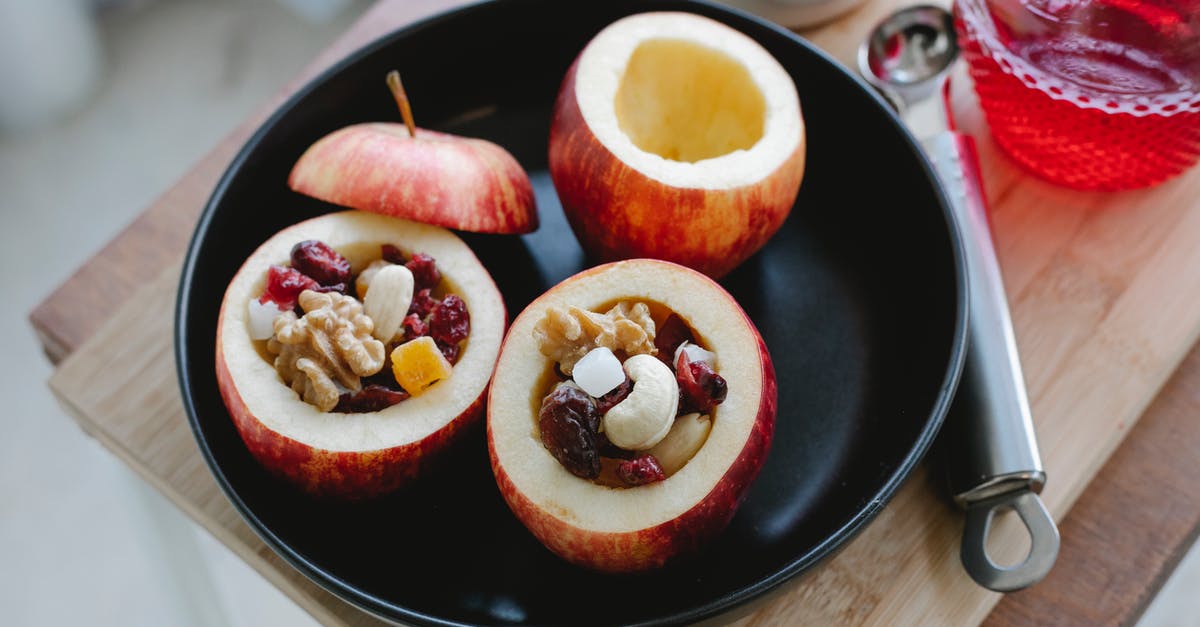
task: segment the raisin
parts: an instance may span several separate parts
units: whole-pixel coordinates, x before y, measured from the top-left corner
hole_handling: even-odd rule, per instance
[[[346,392],[341,395],[336,406],[332,411],[343,413],[364,413],[380,411],[396,404],[410,397],[407,392],[393,390],[381,385],[369,385],[354,393]]]
[[[293,268],[274,265],[269,268],[264,292],[259,299],[261,303],[273,302],[281,309],[293,309],[296,305],[299,294],[305,290],[319,288],[317,282]]]
[[[470,318],[464,301],[456,295],[451,294],[446,296],[432,311],[429,322],[430,334],[438,343],[450,345],[456,344],[467,338],[470,330]]]
[[[598,410],[602,415],[607,413],[613,407],[622,401],[629,395],[633,388],[633,382],[627,375],[623,382],[615,388],[597,399]]]
[[[396,246],[389,244],[383,244],[381,247],[381,255],[383,260],[393,264],[404,265],[407,261],[401,250]]]
[[[411,302],[408,314],[415,314],[422,318],[430,314],[441,302],[430,295],[431,290],[427,288],[419,290],[415,293]]]
[[[705,413],[710,411],[725,400],[727,393],[727,382],[705,362],[691,362],[688,358],[686,352],[682,352],[676,365],[676,375],[680,392],[679,413],[701,412]]]
[[[633,459],[625,461],[619,464],[616,471],[619,478],[629,486],[638,486],[665,480],[665,475],[657,459],[653,455],[645,454]]]
[[[445,344],[435,341],[436,345],[450,364],[454,365],[457,361],[460,355],[461,347],[459,344]]]
[[[296,244],[291,251],[291,262],[293,267],[322,285],[331,286],[341,283],[349,283],[351,278],[351,269],[349,261],[339,253],[323,242],[316,240],[306,240]]]
[[[422,253],[416,253],[405,265],[413,275],[416,289],[435,288],[441,280],[441,274],[433,257]]]
[[[544,398],[539,413],[539,430],[543,444],[565,469],[574,475],[582,478],[593,479],[599,475],[601,466],[597,443],[597,433],[600,417],[593,399],[580,389],[571,385],[560,385]]]
[[[403,341],[408,341],[428,334],[428,326],[419,315],[415,313],[410,313],[402,322],[402,328],[404,331]]]
[[[676,314],[672,313],[658,329],[654,340],[658,358],[671,367],[675,351],[684,341],[694,342],[694,334],[685,321]]]

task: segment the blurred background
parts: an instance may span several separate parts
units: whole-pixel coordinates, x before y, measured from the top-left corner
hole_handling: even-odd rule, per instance
[[[0,397],[8,401],[0,437],[0,606],[9,625],[305,625],[314,622],[299,608],[166,501],[76,426],[55,403],[44,383],[51,371],[25,318],[30,309],[325,47],[371,4],[368,0],[0,0],[0,267],[8,293],[4,298]],[[1194,594],[1200,587],[1200,556],[1194,548],[1143,619],[1141,625],[1200,625]]]

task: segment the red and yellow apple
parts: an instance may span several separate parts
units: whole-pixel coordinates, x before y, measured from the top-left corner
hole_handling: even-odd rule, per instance
[[[786,71],[765,49],[744,34],[710,19],[687,13],[660,12],[635,15],[616,21],[594,37],[571,66],[559,90],[550,130],[549,169],[564,210],[579,241],[592,258],[605,260],[648,256],[681,263],[718,279],[762,247],[784,222],[796,200],[805,165],[805,129],[795,85]]]
[[[622,572],[646,570],[662,566],[678,555],[695,551],[716,537],[729,523],[764,462],[772,439],[776,409],[776,383],[772,362],[762,338],[737,302],[720,286],[702,274],[675,264],[640,258],[603,265],[570,277],[531,303],[513,323],[503,345],[488,400],[487,437],[492,468],[500,490],[512,511],[545,546],[568,562],[603,571]],[[699,341],[715,353],[728,388],[726,400],[712,411],[712,427],[706,441],[687,463],[663,481],[635,487],[612,488],[573,475],[558,462],[544,446],[538,432],[538,408],[554,377],[554,363],[541,352],[532,332],[549,307],[572,305],[599,312],[622,300],[644,301],[660,311],[671,311],[682,317],[696,333]]]
[[[388,80],[405,119],[405,124],[380,122],[355,124],[330,133],[311,145],[298,160],[288,178],[292,190],[337,205],[465,231],[496,233],[527,233],[539,228],[534,194],[527,174],[512,155],[493,142],[416,128],[397,74],[391,74]]]
[[[485,396],[504,333],[506,314],[504,303],[490,275],[465,243],[443,228],[363,212],[349,211],[321,216],[284,229],[263,243],[246,261],[230,283],[221,305],[216,338],[216,365],[219,390],[236,427],[249,450],[265,468],[314,495],[356,499],[387,493],[411,481],[427,464],[482,415]],[[302,400],[277,374],[263,341],[252,341],[248,326],[248,303],[262,293],[269,265],[287,263],[292,246],[302,240],[323,240],[348,259],[355,274],[379,256],[381,243],[393,244],[408,254],[422,252],[435,257],[447,290],[463,298],[471,317],[471,333],[451,375],[421,394],[374,413],[325,413]]]

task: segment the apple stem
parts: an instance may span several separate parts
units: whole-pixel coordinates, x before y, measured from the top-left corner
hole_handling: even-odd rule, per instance
[[[416,128],[410,104],[400,78],[399,71],[393,70],[386,75],[386,82],[394,97],[404,122],[411,136],[415,138],[416,134]]]

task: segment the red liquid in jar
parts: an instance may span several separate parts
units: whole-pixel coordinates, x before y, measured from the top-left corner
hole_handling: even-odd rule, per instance
[[[1200,157],[1200,0],[1170,2],[1156,0],[957,0],[955,10],[958,34],[983,110],[998,145],[1025,168],[1052,182],[1080,189],[1119,190],[1153,185],[1183,171]]]

